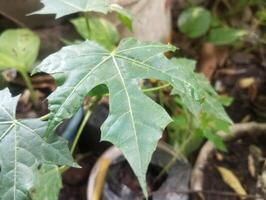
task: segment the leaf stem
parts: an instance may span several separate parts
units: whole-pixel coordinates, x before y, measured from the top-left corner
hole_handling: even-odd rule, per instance
[[[80,137],[88,121],[90,116],[91,116],[91,112],[92,113],[90,109],[88,107],[87,111],[86,115],[85,115],[76,135],[70,151],[73,156],[73,154],[74,152]]]
[[[142,89],[142,91],[146,93],[151,92],[152,92],[166,88],[170,86],[170,84],[166,84],[156,87],[146,89]]]
[[[40,117],[39,119],[42,121],[45,121],[49,119],[50,115],[50,113],[49,113],[45,115]]]
[[[90,37],[91,35],[91,30],[89,20],[89,13],[86,12],[84,15],[85,19],[86,26],[88,34],[88,39],[92,38]]]
[[[59,168],[59,172],[62,174],[70,168],[70,167],[64,165],[60,167]]]
[[[22,70],[19,71],[23,78],[27,87],[29,90],[31,94],[31,98],[33,103],[35,107],[38,107],[38,99],[35,92],[34,88],[32,84],[29,76],[26,71]]]

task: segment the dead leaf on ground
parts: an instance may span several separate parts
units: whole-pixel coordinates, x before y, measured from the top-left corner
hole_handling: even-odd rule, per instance
[[[205,43],[202,48],[201,53],[200,59],[199,66],[200,71],[209,79],[212,77],[217,67],[220,66],[224,65],[225,62],[228,56],[228,50],[225,48],[221,48],[217,47],[212,44],[208,43]]]
[[[239,86],[243,89],[248,88],[254,84],[255,84],[256,81],[254,77],[246,77],[248,78],[243,78],[239,80]]]
[[[224,182],[237,193],[237,194],[242,196],[247,195],[247,193],[240,182],[235,174],[230,170],[226,168],[217,166],[217,168],[222,177]],[[240,199],[244,199],[243,197]]]

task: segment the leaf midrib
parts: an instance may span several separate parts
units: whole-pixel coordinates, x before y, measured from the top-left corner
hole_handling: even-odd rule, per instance
[[[131,106],[131,102],[127,88],[125,82],[124,77],[123,77],[119,67],[116,61],[114,56],[112,56],[112,59],[118,73],[122,82],[124,89],[125,92],[127,97],[129,111],[128,111],[130,114],[131,122],[133,127],[133,131],[135,136],[134,139],[135,137],[135,142],[137,146],[137,148],[139,160],[141,160],[141,157],[139,149],[140,149],[139,146],[137,133],[135,125],[135,119],[133,115],[132,107]],[[142,169],[141,162],[139,162],[140,164],[139,168],[142,172]]]
[[[90,70],[89,73],[88,73],[79,81],[75,87],[73,87],[73,89],[66,99],[60,107],[57,112],[58,113],[60,113],[64,107],[68,102],[70,98],[79,87],[91,74],[93,72],[100,66],[111,58],[111,55],[108,56],[108,57],[103,60]]]
[[[171,78],[179,80],[181,82],[183,82],[188,85],[192,88],[194,87],[190,84],[190,83],[175,76],[173,76],[161,70],[150,65],[148,65],[144,63],[137,60],[132,59],[124,56],[118,55],[116,55],[116,57],[130,61],[139,65],[140,65],[144,66],[142,68],[146,69],[150,69],[148,68],[155,70],[168,76]]]

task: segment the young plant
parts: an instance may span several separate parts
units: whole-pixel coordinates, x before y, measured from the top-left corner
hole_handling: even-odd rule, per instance
[[[32,175],[27,183],[23,182],[12,174],[7,174],[8,170],[0,173],[1,177],[6,176],[10,180],[16,180],[9,186],[21,185],[20,190],[13,190],[12,196],[3,199],[25,200],[30,198],[41,199],[49,198],[47,192],[49,187],[46,183],[52,181],[57,189],[60,185],[56,164],[71,166],[75,166],[64,145],[56,145],[55,129],[61,124],[63,120],[72,117],[82,105],[86,96],[95,94],[95,88],[104,85],[108,87],[110,104],[110,114],[101,128],[102,133],[101,140],[110,141],[121,150],[131,166],[138,179],[144,194],[147,199],[146,173],[150,160],[164,129],[172,120],[166,111],[159,105],[143,93],[140,82],[144,79],[158,79],[166,82],[173,87],[172,93],[179,96],[182,103],[192,116],[198,118],[205,114],[226,124],[231,123],[222,106],[217,100],[217,94],[203,83],[201,78],[195,73],[193,68],[187,67],[188,63],[183,60],[169,60],[164,54],[169,51],[176,51],[175,47],[170,44],[166,45],[159,43],[149,43],[141,42],[133,38],[125,38],[119,43],[118,47],[110,51],[93,41],[87,41],[77,44],[68,46],[49,56],[34,69],[34,73],[43,72],[52,75],[58,84],[57,88],[48,98],[50,114],[42,118],[48,118],[48,125],[44,124],[45,131],[41,131],[40,140],[45,142],[40,144],[34,144],[35,140],[27,146],[27,150],[20,154],[15,153],[11,154],[16,158],[24,157],[20,155],[40,153],[34,149],[44,146],[48,148],[43,157],[48,159],[38,160],[38,154],[33,163],[41,163],[41,169],[37,164],[33,169]],[[111,4],[106,0],[80,0],[76,1],[70,0],[61,1],[57,0],[43,0],[45,7],[37,13],[55,13],[59,17],[77,12],[99,11],[105,13],[116,8],[120,14],[124,13],[119,6]],[[2,131],[5,135],[16,126],[21,125],[18,121],[7,123],[6,119],[0,115],[0,124],[4,127]],[[10,193],[3,181],[0,185],[0,194]],[[22,145],[16,137],[6,141],[7,144]],[[22,177],[24,168],[19,168],[14,164],[16,170]],[[24,137],[23,132],[20,127],[15,131],[20,131],[19,137]],[[51,199],[54,199],[59,190],[55,190]],[[28,136],[22,139],[31,141]],[[24,148],[11,148],[16,151]],[[50,170],[54,177],[48,176]],[[120,17],[125,21],[129,18]],[[22,190],[25,195],[20,197]],[[4,146],[0,143],[0,149]],[[41,182],[48,178],[45,183]],[[47,164],[54,164],[48,167]],[[54,148],[59,151],[54,152]],[[42,183],[46,187],[41,187]],[[2,192],[1,188],[6,188]]]
[[[245,30],[234,28],[224,25],[225,24],[210,12],[210,11],[203,7],[199,6],[191,6],[184,10],[180,15],[177,22],[179,28],[181,32],[188,36],[188,37],[193,39],[205,36],[207,42],[212,43],[216,45],[231,45],[238,41],[242,40],[247,34],[247,31]]]
[[[39,52],[40,41],[38,36],[34,33],[27,29],[10,29],[12,30],[7,30],[2,33],[0,37],[0,70],[11,68],[15,68],[19,72],[23,78],[27,86],[31,93],[33,103],[36,105],[38,100],[35,94],[28,72],[31,71],[34,63],[35,62]]]
[[[173,116],[173,123],[171,123],[168,129],[170,138],[170,143],[174,146],[177,151],[187,157],[194,151],[198,149],[202,143],[204,139],[207,139],[214,143],[215,147],[219,149],[225,151],[226,149],[222,139],[215,132],[222,130],[227,132],[229,128],[229,124],[218,118],[214,118],[210,116],[208,112],[202,113],[195,117],[182,102],[179,96],[175,96],[171,99],[170,106],[171,112]],[[201,86],[206,91],[213,95],[216,100],[226,105],[230,104],[230,100],[226,102],[223,97],[223,102],[220,96],[216,95],[214,90],[211,86],[208,81],[204,76],[200,74],[195,75]],[[183,63],[187,68],[191,68],[193,72],[195,69],[196,62],[192,60],[181,58],[183,59],[173,59],[173,62],[179,63]]]
[[[191,113],[196,116],[206,112],[213,117],[229,123],[231,122],[225,113],[222,107],[217,100],[213,97],[214,93],[209,93],[202,85],[192,70],[183,65],[185,63],[176,63],[169,60],[164,56],[164,52],[176,50],[172,45],[165,45],[158,43],[142,43],[132,38],[122,40],[117,48],[110,52],[93,42],[87,41],[83,43],[66,47],[45,59],[35,70],[35,72],[43,72],[53,75],[57,82],[63,83],[48,98],[50,113],[47,131],[49,136],[64,119],[69,118],[76,112],[89,92],[98,85],[105,84],[109,88],[110,104],[110,114],[102,127],[102,140],[110,141],[120,149],[126,157],[138,178],[141,186],[146,196],[146,171],[153,152],[161,135],[162,131],[171,120],[165,110],[142,93],[138,82],[142,79],[153,78],[169,82],[173,87],[173,92],[180,95],[182,101]]]

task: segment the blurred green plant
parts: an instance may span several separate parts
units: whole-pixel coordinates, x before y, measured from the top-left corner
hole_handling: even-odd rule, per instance
[[[195,117],[184,105],[179,96],[174,96],[170,101],[170,107],[173,118],[173,122],[170,124],[168,129],[169,133],[169,141],[175,148],[179,152],[185,156],[189,157],[188,156],[200,147],[204,139],[210,140],[214,144],[217,149],[225,151],[226,149],[222,139],[217,135],[217,131],[221,130],[227,132],[230,124],[212,116],[207,112],[201,112]],[[211,94],[214,94],[211,96],[222,104],[228,106],[232,103],[232,99],[228,97],[216,95],[212,87],[207,79],[201,74],[197,74],[196,76],[202,87]],[[177,63],[186,63],[186,67],[193,71],[195,70],[195,61],[187,59],[172,59]],[[207,99],[202,99],[203,103]]]
[[[177,23],[180,31],[186,35],[191,38],[195,38],[204,37],[207,41],[216,45],[232,45],[236,42],[243,39],[247,35],[247,31],[240,29],[232,28],[228,26],[223,25],[223,22],[215,16],[211,14],[211,12],[205,8],[201,6],[193,6],[184,10],[179,16]]]
[[[95,41],[103,46],[109,50],[112,50],[118,42],[119,36],[118,32],[115,26],[114,25],[103,18],[97,17],[90,17],[88,21],[87,21],[86,17],[81,17],[73,19],[71,21],[78,33],[85,39],[91,40]]]
[[[211,16],[210,12],[206,9],[202,7],[190,7],[182,12],[179,17],[178,20],[178,26],[181,32],[186,34],[188,37],[192,38],[196,38],[206,34],[210,27],[211,23]]]
[[[207,41],[216,45],[228,45],[233,44],[238,41],[242,38],[248,34],[247,31],[228,27],[220,27],[218,28],[214,28],[210,30],[210,32],[207,37]]]
[[[40,44],[40,40],[38,36],[30,30],[26,29],[11,29],[3,32],[0,37],[0,70],[12,68],[16,69],[20,73],[24,80],[29,90],[30,90],[33,103],[36,105],[38,100],[36,95],[28,73],[32,70],[33,65],[37,58],[39,51]]]

